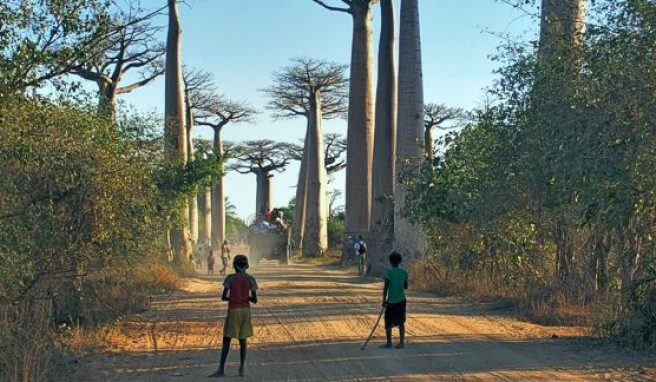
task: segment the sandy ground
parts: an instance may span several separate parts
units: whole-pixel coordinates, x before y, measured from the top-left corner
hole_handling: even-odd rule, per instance
[[[335,268],[304,265],[279,266],[272,263],[250,269],[260,284],[259,303],[253,309],[255,336],[251,338],[245,378],[237,378],[238,349],[234,342],[226,367],[227,379],[262,381],[379,381],[383,380],[404,381],[438,380],[443,381],[547,381],[613,380],[624,381],[643,381],[656,380],[655,360],[620,351],[585,337],[583,331],[577,328],[547,327],[521,322],[509,315],[503,306],[492,304],[471,304],[448,298],[438,298],[416,292],[409,292],[407,332],[407,348],[402,350],[377,348],[384,340],[384,331],[379,328],[366,350],[360,350],[379,313],[382,283],[378,280],[360,278],[349,272]],[[220,276],[189,279],[183,291],[155,299],[151,310],[119,325],[111,335],[107,351],[103,353],[78,359],[72,381],[211,381],[207,376],[215,370],[218,362],[222,323],[226,312],[226,303],[220,302]]]

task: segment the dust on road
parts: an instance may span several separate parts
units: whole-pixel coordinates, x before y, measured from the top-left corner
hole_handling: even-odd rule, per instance
[[[227,379],[262,381],[420,381],[424,380],[457,381],[473,380],[534,381],[626,380],[647,381],[656,379],[653,359],[626,354],[585,339],[583,329],[563,327],[547,327],[521,322],[508,315],[502,306],[491,304],[469,304],[455,299],[434,297],[411,291],[409,295],[407,331],[407,348],[402,350],[377,348],[384,342],[384,332],[380,327],[366,350],[360,349],[379,313],[382,283],[378,280],[361,278],[341,269],[306,265],[281,266],[266,264],[249,270],[260,283],[259,304],[253,307],[254,337],[249,340],[249,351],[245,378],[237,378],[238,349],[234,343],[226,368]],[[157,297],[150,311],[122,323],[113,331],[105,354],[86,357],[78,361],[75,380],[94,381],[213,381],[206,377],[217,368],[222,324],[228,304],[220,302],[220,276],[200,277],[188,280],[183,290],[167,296]]]

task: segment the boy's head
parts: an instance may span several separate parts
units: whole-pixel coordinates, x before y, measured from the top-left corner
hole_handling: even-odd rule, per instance
[[[396,251],[393,251],[389,256],[389,261],[392,266],[397,267],[402,261],[402,255]]]
[[[235,256],[233,260],[233,266],[236,271],[242,271],[242,272],[249,268],[248,258],[244,255],[242,254],[238,254],[240,255]]]

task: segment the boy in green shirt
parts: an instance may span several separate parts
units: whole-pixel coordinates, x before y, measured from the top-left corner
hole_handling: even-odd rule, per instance
[[[381,346],[383,348],[392,348],[392,328],[398,326],[400,342],[395,348],[400,349],[405,348],[404,341],[405,334],[406,306],[407,302],[405,292],[408,287],[408,275],[407,271],[399,267],[402,260],[402,256],[398,252],[394,251],[389,255],[389,261],[392,267],[383,277],[385,281],[383,293],[383,299],[382,306],[386,307],[385,314],[385,327],[387,340],[386,344]]]

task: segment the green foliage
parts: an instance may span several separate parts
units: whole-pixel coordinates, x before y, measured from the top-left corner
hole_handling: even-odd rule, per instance
[[[67,71],[74,62],[89,59],[89,52],[102,43],[110,34],[115,33],[108,28],[110,18],[108,12],[110,1],[104,0],[33,1],[29,0],[5,0],[0,3],[0,93],[7,91],[22,91],[29,87],[41,85],[44,81],[52,79]]]
[[[327,231],[329,248],[340,249],[342,248],[342,243],[344,234],[345,224],[345,212],[340,212],[329,217]]]
[[[653,124],[656,114],[656,72],[653,68],[656,49],[656,5],[648,0],[598,1],[592,13],[598,17],[587,29],[584,43],[552,45],[546,54],[517,45],[504,48],[497,58],[506,65],[499,70],[500,79],[492,92],[498,102],[479,111],[473,124],[442,139],[440,153],[434,162],[417,169],[402,169],[401,180],[409,186],[406,215],[423,225],[431,242],[432,257],[444,281],[449,272],[467,276],[465,280],[487,279],[497,292],[531,301],[564,298],[582,307],[592,302],[608,311],[609,332],[653,348],[656,329],[653,319],[655,249],[656,183],[656,130]]]

